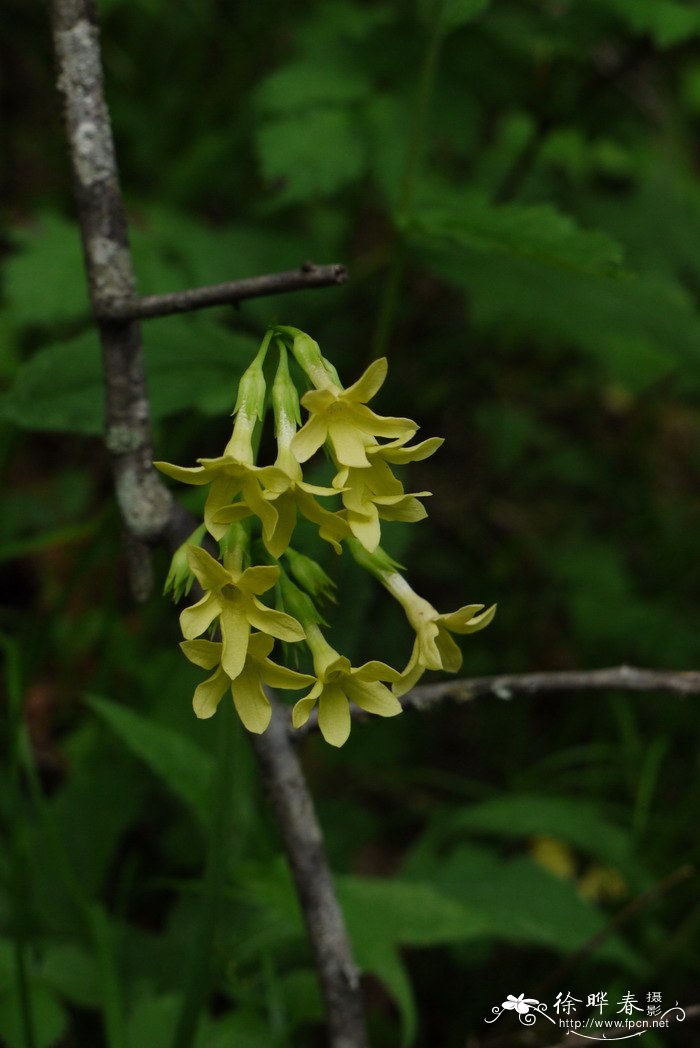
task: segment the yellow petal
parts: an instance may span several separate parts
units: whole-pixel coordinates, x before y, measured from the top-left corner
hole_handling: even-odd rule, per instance
[[[387,357],[382,357],[372,362],[358,380],[344,391],[343,398],[353,402],[365,403],[374,397],[383,384],[387,376],[388,366]]]
[[[231,689],[234,703],[239,716],[245,727],[250,731],[257,734],[263,733],[269,725],[272,713],[271,704],[263,692],[258,673],[253,669],[247,669],[232,682]]]
[[[220,604],[213,593],[207,592],[197,603],[183,610],[179,618],[180,626],[184,637],[188,640],[192,640],[206,631],[219,613],[220,609]]]
[[[214,524],[227,524],[236,523],[252,515],[252,511],[248,505],[244,502],[236,502],[224,507],[213,514],[211,518]]]
[[[161,461],[153,462],[154,467],[164,474],[183,483],[200,486],[209,483],[211,479],[211,473],[201,466],[193,467],[182,467]]]
[[[299,728],[308,721],[310,714],[316,703],[316,699],[321,687],[312,690],[308,695],[297,701],[292,710],[292,723],[294,728]]]
[[[437,621],[453,632],[460,634],[467,634],[475,632],[487,626],[492,620],[496,612],[496,604],[479,614],[475,614],[483,608],[483,604],[465,606],[452,613],[440,615]]]
[[[404,695],[413,688],[424,672],[424,668],[419,658],[419,649],[418,640],[416,637],[411,656],[407,665],[402,673],[399,681],[393,684],[392,690],[397,697]]]
[[[462,652],[446,629],[440,628],[435,641],[437,647],[442,661],[442,669],[451,673],[457,672],[461,667],[463,660]]]
[[[264,533],[263,538],[264,544],[269,553],[276,558],[280,557],[289,545],[295,528],[297,519],[296,502],[293,493],[285,492],[274,501],[278,516],[275,527],[270,535]]]
[[[418,428],[418,424],[408,418],[385,416],[379,416],[365,405],[352,405],[351,412],[352,421],[357,429],[374,436],[391,437],[411,437]]]
[[[378,682],[361,682],[356,677],[346,680],[344,686],[348,696],[357,706],[370,713],[385,717],[394,716],[402,712],[402,707],[398,700],[386,686]]]
[[[200,547],[191,545],[186,548],[189,567],[202,587],[209,590],[218,590],[233,581],[229,572],[207,552]]]
[[[298,462],[305,463],[319,449],[326,440],[327,432],[327,426],[323,417],[312,415],[301,429],[295,435],[291,443],[291,450]]]
[[[260,665],[262,679],[271,687],[293,690],[308,686],[314,683],[315,678],[309,674],[301,673],[279,665],[266,658]]]
[[[385,503],[381,498],[375,500],[380,518],[384,520],[391,521],[416,522],[427,517],[427,510],[413,495],[408,495],[392,504]],[[430,492],[421,492],[420,496],[428,496]]]
[[[280,575],[280,567],[273,565],[258,565],[247,569],[242,574],[238,582],[239,588],[247,593],[258,595],[266,592],[274,586]]]
[[[241,488],[241,483],[239,479],[219,473],[213,481],[204,506],[204,521],[208,531],[215,539],[219,540],[225,535],[228,528],[228,524],[217,524],[214,519],[218,511],[229,505],[240,492]]]
[[[328,437],[332,445],[335,456],[340,465],[360,468],[370,466],[365,452],[366,442],[364,433],[353,424],[344,413],[328,420]]]
[[[248,644],[248,656],[260,661],[264,660],[271,652],[274,646],[274,638],[260,632],[251,634]]]
[[[427,669],[437,670],[442,668],[441,658],[436,644],[436,640],[438,633],[438,625],[434,622],[430,622],[422,625],[417,632],[417,637],[419,652],[419,659],[423,666]]]
[[[397,681],[401,679],[401,674],[392,667],[380,661],[373,660],[367,662],[355,670],[352,676],[354,680],[369,682],[378,681]]]
[[[217,707],[229,685],[229,679],[220,667],[212,676],[197,686],[193,698],[193,709],[197,718],[204,719],[211,717],[216,711]]]
[[[229,601],[225,601],[222,605],[221,612],[221,631],[223,644],[221,664],[227,675],[233,680],[239,676],[243,669],[246,657],[250,632],[250,625],[243,609]]]
[[[221,662],[222,644],[206,640],[188,640],[180,643],[180,647],[183,652],[190,662],[205,669],[212,669]]]
[[[268,608],[256,599],[255,597],[246,609],[248,620],[253,627],[282,641],[293,642],[304,640],[306,635],[304,629],[296,619],[285,613]]]
[[[326,686],[323,690],[319,700],[319,710],[318,719],[319,727],[324,738],[329,744],[338,747],[342,746],[350,735],[351,722],[349,704],[345,695],[339,686],[331,684]]]
[[[390,444],[379,445],[380,450],[376,454],[383,460],[397,464],[405,464],[410,462],[421,461],[431,456],[444,442],[444,438],[435,437],[426,439],[412,446],[404,446],[397,442]]]
[[[361,515],[352,511],[348,511],[348,524],[351,531],[358,540],[369,552],[374,552],[381,541],[381,528],[378,513],[375,507],[370,504],[371,512],[366,515]]]

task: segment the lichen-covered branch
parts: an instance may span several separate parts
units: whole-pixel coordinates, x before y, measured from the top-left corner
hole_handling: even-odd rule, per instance
[[[465,702],[482,698],[493,698],[508,700],[520,697],[573,692],[610,691],[617,690],[639,692],[664,692],[679,696],[700,695],[700,671],[680,671],[639,668],[624,665],[617,667],[593,670],[576,670],[533,672],[460,679],[417,686],[400,700],[405,708],[426,709],[442,701]]]
[[[53,0],[51,5],[54,45],[58,68],[58,86],[63,96],[67,134],[72,164],[90,298],[97,318],[104,302],[135,297],[135,280],[129,245],[126,218],[118,178],[111,126],[105,101],[95,5],[91,0]],[[143,544],[163,535],[173,510],[173,497],[153,472],[150,416],[139,327],[135,322],[98,320],[98,326],[103,358],[106,401],[106,442],[111,454],[116,494],[126,530],[130,536],[129,559],[133,585],[142,597],[150,588],[150,562]]]
[[[294,270],[269,274],[176,292],[142,297],[129,297],[104,300],[99,304],[98,317],[107,320],[124,320],[147,319],[224,305],[234,305],[244,300],[300,290],[319,288],[342,284],[347,280],[347,271],[344,265],[334,264],[318,266],[308,262]]]

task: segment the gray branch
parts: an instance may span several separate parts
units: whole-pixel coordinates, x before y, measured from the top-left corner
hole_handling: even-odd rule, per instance
[[[660,692],[684,696],[700,694],[700,671],[680,671],[638,668],[623,665],[606,669],[533,672],[459,679],[418,686],[404,696],[401,701],[404,708],[427,709],[443,701],[466,702],[482,698],[495,698],[503,700],[554,693],[604,691]]]
[[[135,296],[135,279],[129,245],[125,212],[119,184],[111,126],[105,101],[95,6],[91,0],[53,0],[51,5],[54,45],[59,73],[58,86],[64,100],[65,120],[73,170],[83,249],[91,301],[95,315],[99,316],[103,302]],[[134,590],[142,597],[150,591],[150,561],[145,544],[164,533],[173,510],[173,498],[156,476],[151,465],[153,457],[149,410],[139,327],[133,322],[97,321],[104,367],[106,404],[106,442],[110,451],[116,494],[125,528],[129,536],[128,561]]]
[[[116,298],[100,302],[97,314],[99,319],[117,321],[153,318],[223,305],[234,305],[244,300],[300,290],[326,287],[345,283],[347,279],[346,267],[339,264],[317,266],[307,261],[299,269],[259,276],[165,294],[137,297]]]
[[[119,316],[109,313],[111,303],[138,301],[108,111],[105,102],[94,0],[51,0],[54,42],[59,72],[59,86],[64,98],[67,133],[74,172],[77,203],[90,295],[101,338],[107,405],[106,442],[112,458],[116,490],[126,532],[128,561],[136,592],[150,591],[150,563],[146,543],[161,540],[175,547],[189,535],[196,524],[173,499],[153,469],[150,417],[139,328],[132,312]],[[359,979],[335,893],[311,796],[295,751],[288,742],[287,717],[278,706],[268,732],[254,740],[254,748],[280,825],[284,846],[292,869],[325,1000],[331,1048],[367,1048]],[[304,286],[312,286],[319,273],[307,269]],[[341,268],[336,266],[333,283],[343,280]],[[181,308],[198,308],[191,303]]]
[[[367,1044],[362,1007],[358,971],[352,959],[351,949],[330,873],[321,830],[295,749],[290,738],[290,720],[288,711],[270,695],[274,711],[271,723],[265,734],[251,737],[271,803],[279,825],[311,943],[325,1001],[331,1048],[366,1048]]]

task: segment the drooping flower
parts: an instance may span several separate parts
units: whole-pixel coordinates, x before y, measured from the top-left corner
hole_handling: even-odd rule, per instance
[[[352,667],[350,661],[332,648],[325,639],[317,625],[306,622],[307,642],[313,654],[316,682],[309,693],[296,703],[292,712],[293,727],[297,728],[306,723],[314,706],[319,703],[318,724],[325,741],[337,747],[343,746],[349,735],[351,726],[350,701],[367,712],[386,717],[394,716],[403,711],[400,703],[382,681],[397,682],[401,677],[393,668],[381,662],[371,661],[357,668]]]
[[[198,638],[219,616],[222,640],[221,663],[224,671],[231,680],[235,680],[243,670],[252,628],[283,641],[294,642],[304,640],[305,631],[298,621],[288,614],[268,608],[257,598],[275,585],[280,573],[279,567],[266,565],[250,567],[243,571],[227,568],[199,547],[189,547],[188,558],[191,570],[206,592],[200,601],[183,611],[179,617],[183,635],[188,641]]]
[[[198,458],[199,466],[184,467],[160,461],[154,462],[155,467],[165,474],[182,483],[199,486],[211,484],[204,508],[204,520],[208,531],[217,540],[222,538],[233,520],[239,521],[251,515],[257,516],[268,531],[273,531],[277,522],[277,511],[265,497],[267,492],[280,492],[286,489],[288,480],[285,474],[274,466],[258,466],[254,464],[252,437],[256,417],[238,411],[232,437],[221,456],[213,458]],[[217,514],[224,506],[229,507],[228,520],[224,523],[218,522]],[[232,507],[233,499],[239,499]]]
[[[474,633],[486,627],[492,620],[496,611],[496,604],[485,610],[483,603],[464,606],[454,612],[441,614],[426,600],[418,595],[399,572],[387,572],[380,578],[384,585],[401,604],[416,634],[411,656],[398,681],[393,684],[394,693],[401,696],[414,686],[425,670],[443,670],[454,673],[460,669],[463,659],[462,653],[450,633],[464,635]]]
[[[327,440],[330,444],[335,458],[340,466],[365,467],[369,465],[366,450],[368,438],[381,437],[408,439],[416,432],[418,425],[410,419],[378,415],[365,405],[378,392],[386,377],[388,367],[386,358],[380,358],[372,363],[355,383],[344,390],[330,382],[323,388],[311,390],[304,395],[301,402],[309,412],[309,419],[293,438],[291,449],[299,464],[307,461]]]
[[[207,670],[215,669],[214,674],[196,687],[193,699],[193,709],[198,718],[208,718],[213,716],[226,690],[230,687],[234,704],[242,722],[249,731],[256,733],[264,733],[270,721],[272,708],[262,686],[295,690],[313,683],[314,677],[278,665],[269,658],[274,642],[273,638],[261,633],[254,633],[250,637],[243,668],[236,678],[232,681],[221,665],[223,647],[221,643],[204,640],[185,640],[179,645],[189,661]]]
[[[268,552],[278,559],[289,545],[299,514],[318,526],[320,537],[331,544],[337,553],[341,552],[341,542],[349,533],[348,524],[339,512],[333,512],[320,505],[316,498],[336,497],[338,493],[336,489],[314,485],[304,481],[301,467],[290,449],[296,433],[296,418],[298,414],[298,396],[289,376],[285,349],[281,346],[279,366],[272,393],[278,452],[274,467],[279,476],[275,478],[275,486],[265,493],[265,498],[276,508],[275,520],[270,522],[263,521],[263,541]],[[237,520],[237,504],[218,510],[214,518],[216,523],[227,523]]]

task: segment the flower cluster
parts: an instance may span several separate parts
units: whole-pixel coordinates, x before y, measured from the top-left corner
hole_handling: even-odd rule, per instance
[[[472,633],[490,623],[496,607],[469,605],[444,615],[414,592],[380,545],[382,521],[418,521],[427,515],[421,500],[430,492],[407,493],[391,467],[425,459],[441,447],[440,437],[410,444],[419,426],[408,418],[379,416],[368,405],[387,378],[387,359],[375,360],[354,384],[344,389],[335,369],[311,337],[295,328],[273,327],[267,332],[257,355],[239,381],[232,436],[219,458],[200,458],[193,468],[156,461],[158,470],[185,484],[209,487],[203,507],[203,524],[174,556],[166,586],[178,600],[197,582],[204,596],[181,613],[182,651],[191,662],[214,673],[195,690],[193,705],[197,717],[210,717],[229,688],[238,714],[248,731],[264,732],[273,712],[265,688],[310,689],[293,707],[293,726],[304,725],[317,704],[319,729],[330,744],[340,747],[350,735],[350,704],[384,717],[401,713],[400,696],[412,688],[426,669],[456,671],[461,666],[462,653],[450,634]],[[332,597],[334,585],[315,560],[290,547],[300,518],[310,522],[339,555],[347,548],[358,564],[370,571],[400,603],[416,635],[412,653],[402,672],[375,660],[356,668],[327,642],[317,604]],[[308,650],[310,674],[287,668],[270,658],[276,640]],[[328,487],[307,482],[301,468],[323,447],[335,473]],[[277,452],[273,462],[259,465],[257,452],[268,408],[272,411]],[[276,351],[276,372],[268,393],[267,369],[272,350]],[[290,370],[289,353],[305,390],[301,398]],[[259,598],[273,592],[275,608]],[[301,423],[302,405],[308,417]]]

